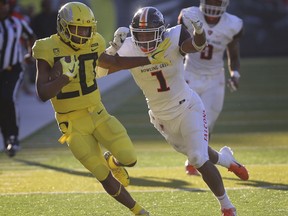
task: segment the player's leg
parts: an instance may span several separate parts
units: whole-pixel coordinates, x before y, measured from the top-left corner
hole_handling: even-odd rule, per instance
[[[182,119],[181,127],[181,131],[183,138],[183,145],[186,146],[186,154],[190,163],[200,172],[202,177],[204,181],[214,194],[217,198],[222,209],[235,209],[227,195],[223,183],[222,178],[218,170],[214,164],[209,160],[208,151],[208,134],[207,117],[205,113],[203,104],[201,102],[198,104],[194,104],[194,106],[187,110],[184,117]],[[197,95],[195,99],[197,102]]]
[[[225,91],[225,80],[224,73],[220,73],[220,74],[215,75],[208,78],[206,82],[206,87],[202,92],[200,96],[201,99],[204,105],[206,111],[208,124],[209,132],[210,133],[212,133],[216,122],[223,108]]]
[[[195,91],[200,97],[205,107],[207,117],[209,132],[209,138],[214,126],[217,119],[221,111],[223,106],[224,96],[224,88],[225,80],[224,73],[212,76],[202,75],[186,72],[186,78],[189,83],[189,87]],[[189,175],[194,175],[198,176],[200,175],[196,168],[189,163],[188,159],[184,163],[186,174]],[[215,165],[218,160],[218,155],[216,151],[211,151],[211,149],[209,146],[209,158]]]
[[[120,121],[113,116],[110,116],[107,120],[98,126],[97,125],[97,129],[94,133],[98,138],[100,143],[110,152],[111,152],[114,157],[115,160],[119,165],[131,167],[135,165],[137,161],[137,157],[134,146],[125,128],[120,122]]]
[[[149,215],[149,213],[133,199],[129,193],[121,183],[116,180],[110,172],[105,180],[101,181],[101,183],[108,194],[109,194],[115,199],[131,210],[135,215]]]
[[[112,174],[105,159],[101,153],[101,149],[97,142],[93,136],[86,136],[84,137],[79,134],[74,136],[72,133],[69,140],[69,146],[74,155],[88,170],[92,172],[95,177],[99,180],[106,192],[110,195],[116,200],[128,208],[136,215],[143,213],[142,215],[148,215],[145,209],[136,202],[125,188]],[[82,143],[80,145],[76,143]]]
[[[245,181],[249,179],[249,173],[245,166],[237,161],[233,156],[233,152],[230,147],[225,146],[221,148],[219,152],[215,150],[209,146],[208,149],[209,156],[209,160],[214,164],[216,164],[227,168],[229,172],[233,172],[236,176]],[[185,170],[187,175],[191,175],[198,176],[200,175],[196,168],[192,165],[189,163],[188,158],[185,162]]]
[[[113,174],[125,187],[129,185],[130,179],[127,170],[123,166],[131,167],[135,165],[137,161],[136,153],[133,145],[123,125],[113,116],[109,116],[104,122],[97,126],[97,130],[94,131],[94,135],[98,140],[107,150],[104,155]]]
[[[102,153],[101,147],[98,142],[93,135],[89,135],[89,131],[93,132],[94,128],[94,124],[90,120],[90,116],[86,116],[79,119],[67,121],[67,131],[69,131],[69,135],[66,141],[70,149],[73,154],[82,164],[86,168],[93,174],[102,185],[106,192],[119,202],[128,208],[136,215],[143,213],[142,215],[150,215],[147,211],[135,201],[121,183],[114,178]],[[66,129],[62,127],[61,130]]]
[[[16,152],[20,150],[19,139],[18,141],[19,125],[19,112],[17,106],[16,98],[22,79],[23,73],[20,64],[16,66],[13,66],[11,71],[9,70],[5,70],[1,71],[0,80],[1,80],[0,85],[1,90],[0,91],[0,104],[1,120],[0,118],[1,124],[1,130],[4,138],[4,142],[8,156],[11,157],[15,156]]]
[[[206,81],[207,88],[201,92],[201,98],[206,110],[208,123],[209,131],[210,132],[209,137],[220,114],[222,110],[224,101],[225,87],[225,81],[224,74],[214,75],[213,78]],[[247,169],[241,164],[234,159],[232,150],[228,147],[224,147],[218,152],[209,146],[208,151],[209,155],[209,159],[212,163],[220,165],[226,167],[230,171],[243,180],[249,180],[249,175]],[[198,175],[196,170],[186,159],[185,165],[185,169],[187,174],[192,175]]]
[[[236,215],[236,209],[232,204],[225,190],[223,183],[222,178],[218,170],[214,164],[210,161],[208,159],[201,167],[197,168],[199,172],[200,172],[203,179],[218,200],[220,204],[222,212],[227,211],[233,212],[233,215]]]
[[[233,152],[230,147],[225,146],[218,152],[209,146],[208,149],[209,156],[209,160],[214,164],[216,164],[227,168],[229,172],[233,172],[236,176],[245,181],[249,179],[249,173],[245,166],[240,163],[234,158],[233,153]],[[196,175],[196,176],[200,175],[196,168],[192,165],[189,163],[188,158],[185,162],[185,166],[186,174],[189,175]]]
[[[208,88],[202,93],[201,98],[205,107],[207,113],[208,125],[210,133],[211,133],[218,118],[223,108],[224,99],[225,91],[225,80],[224,73],[221,73],[212,77],[214,79],[210,79],[208,84],[209,88]],[[226,167],[230,171],[231,171],[242,180],[248,180],[249,176],[248,172],[245,167],[235,160],[232,150],[228,147],[225,146],[218,152],[210,147],[209,147],[208,151],[209,155],[209,160],[216,164]]]
[[[150,110],[149,113],[151,122],[158,131],[162,134],[169,144],[171,144],[175,150],[186,155],[192,165],[201,169],[202,178],[206,183],[218,199],[222,209],[235,209],[231,203],[225,191],[220,173],[219,172],[213,163],[209,161],[208,154],[208,126],[205,127],[207,124],[206,116],[203,105],[200,99],[197,95],[194,95],[199,104],[195,103],[190,106],[185,113],[182,113],[182,115],[170,121],[166,121],[160,120],[154,116]]]
[[[211,148],[209,150],[209,158],[211,153],[212,154],[214,155],[218,154],[218,159],[216,163],[217,164],[227,168],[228,170],[228,171],[232,172],[242,180],[244,180],[245,181],[249,179],[249,175],[248,171],[245,166],[238,162],[237,161],[234,157],[233,154],[233,152],[230,147],[224,146],[225,147],[221,148],[219,152]],[[214,156],[215,158],[217,157],[215,156]]]

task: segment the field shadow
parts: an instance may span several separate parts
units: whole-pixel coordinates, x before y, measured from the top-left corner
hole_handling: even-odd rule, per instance
[[[266,181],[253,180],[243,181],[238,179],[230,178],[222,178],[224,179],[234,181],[238,181],[237,185],[240,185],[250,187],[260,188],[264,189],[279,190],[287,191],[288,189],[288,184],[281,183],[277,183],[273,182],[273,183]]]
[[[195,188],[191,188],[191,183],[182,180],[167,178],[163,178],[151,177],[153,176],[147,177],[148,176],[141,178],[137,178],[131,177],[131,185],[137,186],[150,187],[164,187],[168,188],[184,190],[189,191],[202,191],[202,190]],[[72,175],[87,177],[94,177],[91,173],[87,172],[80,171],[76,171],[72,169],[64,168],[45,164],[34,161],[27,160],[21,159],[17,159],[15,158],[14,160],[29,166],[35,166],[60,172]]]
[[[13,159],[18,162],[23,163],[29,166],[37,166],[43,168],[52,170],[60,172],[74,175],[78,176],[89,177],[95,177],[90,173],[88,172],[76,171],[72,169],[70,169],[59,167],[54,166],[40,163],[38,162],[32,161],[21,159]]]
[[[189,182],[177,179],[167,178],[161,178],[150,176],[144,176],[146,177],[139,178],[131,177],[131,183],[129,183],[133,186],[144,187],[162,187],[176,189],[188,191],[199,192],[203,192],[206,190],[202,190],[198,188],[191,188],[191,182]]]
[[[196,192],[202,192],[206,191],[198,188],[191,188],[191,183],[183,180],[168,178],[162,178],[150,176],[145,176],[140,178],[135,177],[131,177],[131,185],[135,186],[144,187],[162,187],[182,190]],[[238,181],[237,185],[243,185],[243,186],[259,188],[275,190],[279,190],[288,191],[288,184],[278,183],[272,183],[265,181],[252,180],[244,181],[239,180],[234,178],[230,178],[224,177],[223,180]],[[13,159],[16,161],[25,164],[29,166],[37,166],[43,168],[52,170],[72,175],[86,177],[95,177],[89,172],[78,171],[71,169],[65,168],[44,164],[38,162],[21,159]]]

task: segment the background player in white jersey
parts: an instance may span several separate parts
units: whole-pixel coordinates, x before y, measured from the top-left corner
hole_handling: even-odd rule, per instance
[[[133,17],[130,29],[132,36],[127,38],[117,53],[121,56],[145,56],[154,51],[163,40],[169,38],[171,42],[170,46],[166,51],[166,58],[170,60],[172,64],[161,64],[142,66],[130,69],[136,83],[140,87],[144,94],[148,103],[150,119],[155,128],[164,136],[168,143],[172,145],[175,150],[187,156],[190,163],[194,165],[202,175],[203,179],[217,198],[221,206],[222,215],[236,215],[236,210],[230,201],[226,193],[221,176],[214,164],[209,160],[208,153],[208,130],[205,110],[202,102],[198,95],[189,87],[184,78],[184,67],[183,62],[185,54],[200,51],[205,47],[206,43],[205,32],[203,31],[202,24],[196,16],[186,24],[194,27],[195,30],[192,38],[186,29],[180,25],[170,28],[166,28],[162,13],[157,9],[153,7],[145,7],[138,10]]]
[[[243,29],[243,23],[241,19],[235,16],[225,12],[230,0],[200,0],[200,7],[191,7],[183,9],[180,13],[178,19],[178,24],[186,24],[186,18],[190,19],[197,15],[202,23],[205,30],[208,44],[203,51],[196,53],[190,53],[186,55],[185,62],[185,78],[190,87],[199,94],[204,104],[207,114],[208,124],[210,135],[212,132],[216,121],[223,107],[225,88],[224,51],[227,51],[228,64],[230,75],[227,84],[232,92],[237,90],[240,76],[239,71],[240,67],[239,46],[239,40],[242,35]],[[228,170],[234,172],[241,180],[248,180],[249,176],[246,169],[234,159],[233,154],[230,148],[225,146],[221,149],[219,153],[209,147],[209,158],[214,164],[218,164],[228,168]],[[188,159],[185,163],[186,174],[197,175],[198,173],[194,167],[189,164]],[[188,27],[191,35],[194,29]]]

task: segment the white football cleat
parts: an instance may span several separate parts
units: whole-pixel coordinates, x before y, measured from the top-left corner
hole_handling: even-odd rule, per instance
[[[249,179],[249,174],[247,170],[244,165],[241,164],[236,161],[233,155],[233,151],[229,147],[225,146],[226,147],[221,148],[219,152],[221,154],[227,159],[230,161],[230,165],[228,169],[228,171],[230,171],[232,172],[242,180],[246,181],[247,180]]]

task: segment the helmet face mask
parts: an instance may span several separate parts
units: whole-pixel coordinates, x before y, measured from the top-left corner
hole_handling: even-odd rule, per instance
[[[133,42],[140,48],[142,52],[147,53],[153,52],[163,40],[163,34],[166,30],[164,18],[161,12],[157,9],[153,7],[146,7],[139,9],[135,14],[131,22],[130,29],[131,33]]]
[[[202,13],[206,16],[214,18],[218,18],[222,16],[222,15],[226,10],[226,9],[229,4],[229,0],[200,0],[200,9]]]
[[[88,43],[92,37],[96,32],[96,22],[93,13],[89,7],[82,3],[78,2],[70,2],[61,7],[58,13],[57,24],[57,30],[58,34],[65,43],[69,43],[70,46],[75,49],[79,49],[88,44]]]
[[[149,53],[155,50],[162,41],[162,36],[165,31],[165,26],[159,28],[143,29],[137,29],[131,28],[132,36],[134,43],[145,53]]]

